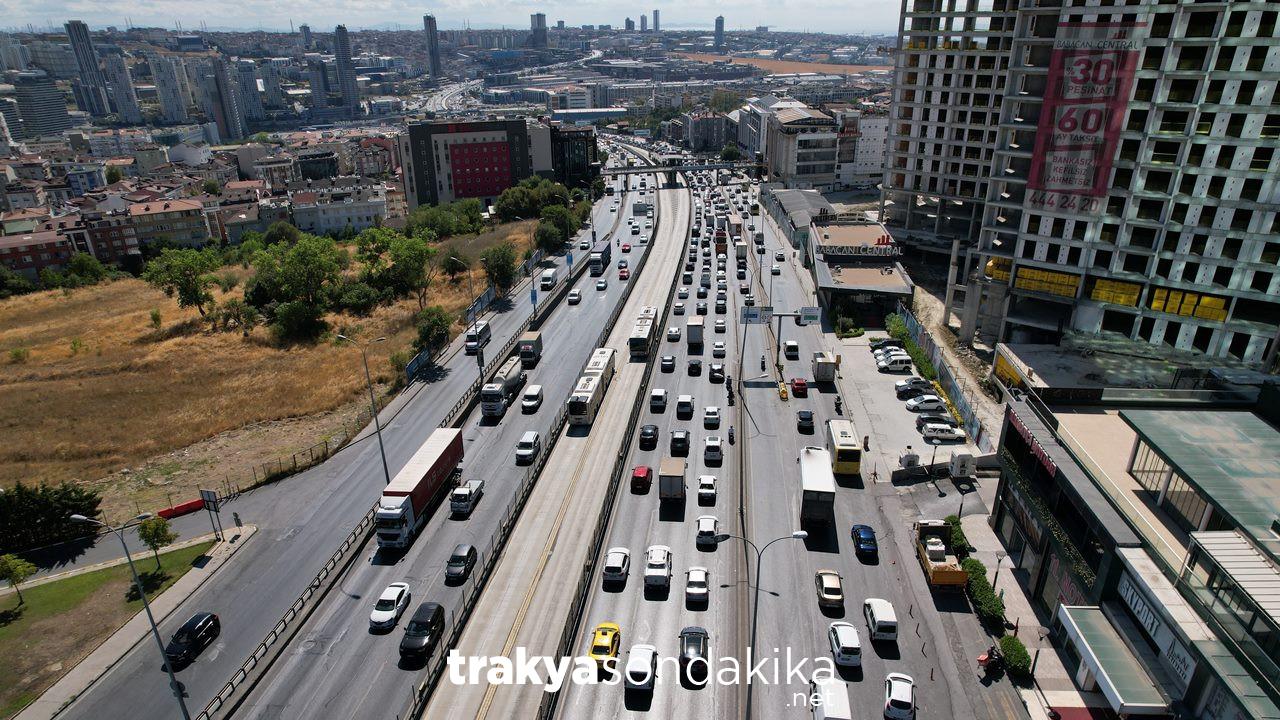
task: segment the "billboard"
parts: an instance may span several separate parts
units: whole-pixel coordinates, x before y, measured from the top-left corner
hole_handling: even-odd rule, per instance
[[[1109,184],[1109,177],[1141,51],[1141,41],[1134,36],[1146,23],[1120,23],[1059,23],[1051,55],[1048,79],[1040,115],[1028,185],[1027,205],[1033,209],[1091,214],[1101,214]]]

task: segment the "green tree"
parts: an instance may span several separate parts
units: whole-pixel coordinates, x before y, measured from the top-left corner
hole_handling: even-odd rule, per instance
[[[573,211],[563,205],[550,205],[542,208],[540,216],[543,221],[552,223],[559,230],[561,243],[568,240],[572,235],[578,224]]]
[[[30,293],[36,290],[36,286],[24,276],[17,274],[4,265],[0,265],[0,300],[15,295]]]
[[[254,264],[258,275],[274,285],[278,293],[275,299],[281,302],[298,301],[321,308],[327,287],[335,282],[339,275],[342,264],[335,242],[329,238],[310,235],[304,235],[292,247],[284,244],[274,244],[256,256]]]
[[[172,543],[179,538],[178,534],[171,529],[169,521],[164,517],[155,516],[141,522],[137,527],[137,533],[140,539],[148,548],[152,549],[156,562],[157,571],[161,566],[158,555],[159,549]]]
[[[597,178],[591,183],[591,197],[594,199],[598,199],[604,196],[606,190],[606,186],[603,179]]]
[[[107,277],[108,270],[98,259],[86,253],[80,252],[72,256],[68,263],[67,270],[68,274],[77,277],[81,284],[96,284]]]
[[[534,236],[534,242],[537,247],[547,253],[552,253],[559,249],[563,244],[563,234],[553,221],[543,219],[536,228]]]
[[[202,189],[204,193],[214,195],[218,194],[220,192],[221,188],[219,184],[216,180],[209,179],[202,182]]]
[[[145,281],[164,292],[170,297],[176,296],[179,307],[195,307],[202,317],[206,314],[205,307],[214,301],[209,289],[214,281],[211,273],[220,267],[220,260],[213,249],[165,248],[158,257],[148,262],[142,276]]]
[[[480,260],[482,266],[489,281],[502,292],[508,289],[516,282],[518,269],[515,246],[508,241],[491,247],[482,253]]]
[[[417,346],[419,350],[427,350],[433,352],[448,342],[450,330],[453,323],[453,318],[442,306],[432,305],[422,310],[414,317],[418,335]]]
[[[0,555],[0,580],[8,581],[14,589],[17,594],[20,606],[25,603],[19,586],[37,571],[35,565],[14,554]]]
[[[444,255],[440,263],[441,270],[452,279],[456,279],[458,275],[462,274],[470,270],[472,263],[471,259],[464,253],[456,247],[451,246],[445,250]]]
[[[280,303],[276,306],[274,320],[271,329],[277,341],[283,342],[299,340],[312,340],[324,332],[327,326],[322,317],[323,311],[319,306],[297,300]]]
[[[67,483],[56,485],[29,485],[20,482],[0,494],[0,553],[20,552],[29,549],[83,537],[93,532],[85,525],[71,522],[69,518],[74,513],[95,519],[99,514],[100,496],[95,492],[80,486]]]
[[[110,185],[118,182],[122,179],[123,175],[122,171],[117,167],[108,167],[105,173],[105,179],[107,184]]]
[[[401,237],[393,240],[389,249],[391,265],[388,272],[391,287],[399,292],[416,294],[420,311],[425,307],[428,293],[438,268],[433,261],[439,251],[419,237]]]
[[[299,241],[303,235],[296,227],[289,223],[284,221],[278,221],[269,226],[263,237],[263,242],[267,245],[279,243],[293,244]]]
[[[741,152],[737,145],[731,142],[725,144],[720,153],[721,160],[728,162],[735,162],[741,158]]]
[[[741,95],[724,89],[717,89],[712,94],[708,102],[708,106],[711,110],[722,113],[728,113],[742,106],[743,99]]]
[[[233,298],[223,303],[220,309],[221,318],[224,330],[239,328],[244,337],[248,337],[260,318],[260,312],[253,306],[239,298]]]

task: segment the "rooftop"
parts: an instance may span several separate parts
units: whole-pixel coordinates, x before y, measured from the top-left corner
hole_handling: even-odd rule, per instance
[[[139,216],[160,214],[170,212],[195,211],[203,211],[203,205],[198,201],[173,199],[171,200],[158,200],[151,202],[132,204],[129,209],[130,215],[135,217]]]
[[[821,266],[826,270],[819,272],[820,285],[825,288],[852,290],[869,290],[887,293],[901,294],[910,297],[913,291],[913,285],[907,273],[898,265],[884,266],[828,265],[822,262]]]

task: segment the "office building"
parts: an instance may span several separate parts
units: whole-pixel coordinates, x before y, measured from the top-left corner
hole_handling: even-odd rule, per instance
[[[241,101],[246,119],[251,120],[261,120],[265,118],[265,110],[258,86],[258,79],[255,63],[251,60],[238,60],[236,64],[237,81],[241,95]]]
[[[313,46],[313,39],[311,30],[308,24],[303,24],[299,26],[299,30],[301,38],[302,46],[305,49],[311,49]]]
[[[587,187],[600,175],[600,166],[595,128],[588,126],[573,126],[555,122],[550,125],[550,136],[553,173],[556,181],[570,188]]]
[[[858,109],[845,109],[835,110],[828,108],[829,114],[835,115],[838,125],[838,150],[836,172],[836,186],[842,188],[871,189],[880,184],[883,178],[890,119],[887,114]]]
[[[0,70],[26,71],[32,62],[31,55],[26,46],[15,40],[9,35],[5,33],[0,33]]]
[[[75,125],[67,110],[65,97],[62,91],[58,89],[52,78],[42,71],[17,73],[13,81],[19,114],[22,120],[20,133],[11,128],[15,136],[21,138],[33,138],[58,134]]]
[[[545,14],[541,13],[536,13],[531,15],[531,29],[530,44],[533,49],[548,48],[548,33]]]
[[[352,117],[359,115],[360,103],[359,93],[353,60],[350,39],[345,26],[340,25],[335,28],[334,46],[337,74],[338,90],[341,95],[342,105]]]
[[[776,109],[767,117],[765,131],[765,160],[769,168],[771,180],[788,189],[805,189],[830,190],[835,186],[838,145],[838,127],[834,119],[818,110],[803,106]]]
[[[725,45],[724,40],[724,16],[717,16],[715,20],[714,41],[714,46],[716,50],[723,50]]]
[[[77,77],[79,72],[75,56],[69,45],[62,43],[56,43],[40,40],[30,42],[26,45],[31,59],[31,65],[43,71],[56,80],[69,80]]]
[[[71,48],[76,60],[79,76],[73,82],[77,102],[80,108],[96,117],[108,115],[110,111],[107,93],[106,80],[99,65],[98,58],[87,25],[80,20],[70,20],[64,26],[70,40]]]
[[[110,91],[112,101],[121,120],[128,124],[141,124],[144,119],[125,58],[120,55],[111,55],[105,62],[105,73]]]
[[[653,28],[653,32],[657,33],[660,32],[660,21],[659,10],[655,9],[652,12],[653,19],[652,22]]]
[[[428,55],[428,68],[432,81],[438,83],[443,76],[443,71],[440,52],[439,37],[436,20],[433,15],[424,15],[424,30],[426,35]]]
[[[188,121],[187,101],[182,88],[185,71],[179,64],[178,60],[154,54],[148,61],[156,87],[156,92],[160,107],[160,120],[165,123],[181,123]]]
[[[640,14],[640,24],[639,31],[643,33],[648,31],[648,17],[644,14]]]
[[[477,198],[490,203],[504,190],[535,174],[549,176],[553,173],[550,133],[546,126],[531,120],[518,118],[467,122],[433,122],[410,124],[400,138],[406,197],[411,210],[421,205],[436,205],[466,198]]]

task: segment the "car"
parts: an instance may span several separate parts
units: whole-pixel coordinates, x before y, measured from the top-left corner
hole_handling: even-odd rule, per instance
[[[683,419],[691,419],[694,412],[694,399],[692,395],[682,394],[677,397],[676,406],[676,413],[678,418]]]
[[[712,475],[701,475],[698,479],[698,490],[697,488],[698,502],[701,504],[715,504],[716,498],[716,477]]]
[[[801,410],[797,412],[797,431],[808,434],[814,432],[814,419],[813,412],[808,410]]]
[[[887,357],[896,356],[911,357],[903,348],[891,346],[873,351],[872,355],[877,361],[885,359]]]
[[[718,520],[715,516],[709,515],[702,515],[697,518],[696,523],[696,529],[695,544],[700,545],[714,545],[716,541],[715,539],[719,529]]]
[[[723,460],[722,438],[719,436],[708,436],[704,441],[704,459],[709,462],[719,462]]]
[[[645,644],[638,644],[633,646],[629,652],[624,671],[624,689],[634,691],[652,691],[655,687],[658,660],[656,646]]]
[[[771,275],[775,276],[779,276],[781,273],[781,267],[777,264],[773,264],[770,269]]]
[[[652,545],[646,551],[646,564],[644,574],[644,583],[646,587],[669,587],[672,573],[672,556],[670,547],[665,545]]]
[[[455,583],[464,581],[475,564],[478,556],[475,547],[469,544],[463,543],[456,545],[446,563],[445,578],[447,583]]]
[[[776,251],[774,255],[775,261],[781,262],[785,260],[785,253],[782,251]]]
[[[620,249],[622,253],[630,253],[632,246],[628,243],[622,243]]]
[[[931,394],[927,394],[907,401],[906,406],[907,410],[914,412],[931,411],[947,411],[946,402],[936,395]]]
[[[745,266],[739,265],[736,271],[736,278],[740,280],[745,280],[747,273]]]
[[[721,383],[725,381],[725,372],[724,365],[720,363],[714,363],[710,365],[708,376],[709,381],[713,383]]]
[[[717,300],[715,304],[715,310],[716,314],[726,314],[727,310],[727,302],[724,300]]]
[[[744,299],[744,305],[748,307],[756,306],[756,299],[754,294],[747,294]]]
[[[515,461],[517,465],[532,464],[540,453],[542,447],[539,433],[536,431],[526,431],[518,441],[515,448]]]
[[[739,283],[738,290],[739,288],[739,293],[744,295],[748,293],[750,289],[749,283],[743,282]]]
[[[672,455],[687,456],[689,452],[690,441],[688,430],[676,429],[671,432],[670,443],[670,451]]]
[[[727,281],[723,279],[717,281],[716,286],[717,290],[727,290]]]
[[[838,608],[843,607],[844,599],[841,577],[835,570],[823,569],[817,571],[815,575],[815,586],[819,608]]]
[[[657,425],[651,424],[645,424],[640,428],[639,437],[639,443],[640,449],[645,450],[652,449],[656,447],[658,439],[658,429]]]
[[[601,278],[596,281],[595,287],[597,291],[603,291],[607,290],[608,286],[607,279]]]
[[[700,684],[706,681],[709,670],[709,659],[708,654],[709,634],[706,629],[696,626],[690,626],[682,629],[678,637],[680,649],[679,664],[681,679],[693,684]]]
[[[724,341],[715,341],[712,345],[712,353],[714,358],[724,358],[726,354],[726,349]]]
[[[702,427],[716,428],[720,427],[720,409],[714,405],[709,405],[702,409]]]
[[[378,598],[370,615],[370,626],[374,629],[391,629],[398,623],[400,617],[411,601],[410,585],[405,582],[395,582],[387,586]]]
[[[578,248],[581,251],[587,251],[591,249],[591,241],[587,239],[579,241]]]
[[[794,397],[807,397],[807,381],[802,378],[793,378],[790,382],[791,392]]]
[[[851,539],[854,545],[855,554],[864,556],[873,557],[878,555],[878,542],[873,528],[864,524],[856,524],[851,527],[850,533]]]
[[[620,627],[614,622],[602,622],[593,630],[588,657],[602,667],[615,665],[620,647],[621,636]]]
[[[895,382],[895,391],[900,392],[907,388],[919,388],[926,391],[930,390],[933,386],[931,382],[922,378],[916,376],[912,376]]]
[[[688,368],[688,375],[693,376],[700,376],[702,369],[702,361],[696,358],[688,360],[687,370]]]
[[[720,318],[715,320],[714,327],[714,331],[717,333],[722,334],[726,332],[726,323],[724,319]]]
[[[660,368],[662,372],[673,372],[675,364],[675,357],[670,355],[663,355],[660,360]]]
[[[889,347],[895,347],[900,348],[904,347],[903,341],[893,338],[877,338],[879,339],[874,339],[869,342],[869,349],[874,352],[874,351]]]
[[[678,299],[687,299],[689,296],[689,291],[687,287],[680,287],[677,292]]]
[[[618,258],[618,269],[626,268],[631,267],[631,263],[625,258]]]
[[[624,267],[619,270],[618,275],[619,280],[628,280],[630,276],[629,268]]]
[[[686,572],[686,584],[685,597],[687,603],[705,605],[709,599],[709,572],[706,567],[692,566]]]
[[[431,656],[443,635],[445,614],[443,606],[434,602],[423,602],[415,610],[405,628],[404,634],[400,641],[398,650],[402,659],[415,659],[420,660]]]
[[[667,340],[673,342],[678,342],[681,337],[681,329],[677,326],[672,326],[667,328],[666,336]]]
[[[899,400],[909,400],[923,395],[928,393],[928,390],[924,388],[910,386],[908,387],[896,389],[896,395]]]
[[[696,307],[696,313],[699,315],[704,315],[708,314],[708,306],[707,302],[703,301],[698,301]]]
[[[667,389],[658,388],[650,390],[649,406],[651,411],[657,413],[664,412],[667,405],[669,395]]]
[[[220,619],[216,614],[202,611],[194,614],[174,633],[165,648],[164,653],[169,662],[175,665],[184,665],[193,661],[204,648],[211,644],[220,633]]]
[[[581,290],[577,289],[573,289],[568,293],[567,300],[569,305],[576,305],[580,303],[582,298]]]
[[[651,486],[652,478],[652,468],[646,465],[638,465],[633,468],[631,476],[631,492],[640,494],[647,493]]]
[[[537,411],[543,401],[543,385],[530,385],[524,390],[521,401],[521,407],[522,413],[531,413]]]
[[[922,431],[925,425],[930,424],[941,424],[948,425],[952,427],[959,427],[959,422],[949,414],[931,413],[924,413],[917,416],[916,425],[917,431]]]
[[[830,624],[828,632],[828,640],[835,665],[845,667],[861,667],[861,647],[856,627],[847,622],[837,621]]]
[[[727,292],[723,289],[718,289],[715,300],[719,301],[727,301]]]
[[[603,571],[604,581],[609,583],[624,582],[631,573],[631,551],[623,547],[612,547],[605,553]]]
[[[950,441],[964,441],[967,436],[963,430],[946,424],[926,424],[921,431],[923,437],[927,440]]]
[[[892,720],[912,720],[915,716],[915,688],[913,679],[909,676],[901,673],[888,673],[885,680],[885,696],[883,712],[885,718]]]
[[[673,315],[684,315],[686,307],[683,302],[676,302],[673,306]]]

